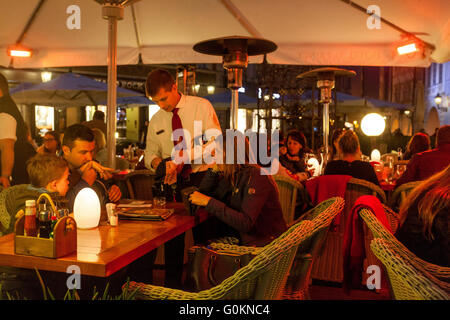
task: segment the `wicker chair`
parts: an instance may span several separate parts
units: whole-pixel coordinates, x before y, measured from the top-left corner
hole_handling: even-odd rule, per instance
[[[335,216],[341,212],[344,206],[344,199],[336,197],[324,201],[298,218],[294,223],[298,223],[303,220],[312,220],[314,228],[322,229],[314,235],[314,236],[300,244],[292,266],[289,275],[283,296],[283,299],[289,299],[302,300],[309,299],[309,289],[311,270],[314,262],[323,244],[330,225]],[[255,254],[261,251],[262,248],[249,247],[220,243],[214,243],[210,245],[214,250],[223,252],[240,253],[251,253]]]
[[[441,286],[448,292],[450,292],[450,268],[436,265],[425,261],[419,258],[402,244],[400,241],[381,224],[373,213],[368,209],[362,209],[357,212],[362,218],[365,223],[370,230],[374,238],[380,238],[389,242],[397,251],[401,251],[408,259],[410,263],[414,265],[414,267],[424,272],[429,274],[438,281],[440,286]]]
[[[370,182],[361,179],[351,178],[347,183],[345,195],[344,194],[345,205],[340,217],[340,224],[335,228],[331,228],[328,233],[324,243],[322,249],[313,265],[311,276],[314,279],[333,282],[342,283],[343,279],[343,242],[346,224],[348,218],[355,202],[361,195],[373,195],[380,199],[381,203],[386,203],[386,196],[383,190],[378,186]],[[369,265],[376,259],[371,253],[367,257],[365,264]],[[366,245],[369,246],[371,238],[366,238]]]
[[[422,182],[420,181],[412,181],[414,182],[409,182],[401,185],[397,188],[395,190],[390,198],[389,203],[389,207],[393,209],[394,211],[398,212],[401,204],[409,193],[418,185]]]
[[[226,279],[220,284],[210,289],[201,291],[197,293],[134,282],[129,282],[129,290],[139,289],[136,295],[136,299],[158,300],[165,299],[176,300],[215,300],[222,299],[233,300],[242,299],[247,300],[252,299],[265,300],[280,299],[282,296],[283,289],[296,252],[299,244],[311,237],[321,229],[314,229],[312,221],[302,221],[292,227],[257,253],[250,263],[240,269],[233,275]]]
[[[371,241],[370,247],[375,254],[382,262],[387,273],[389,282],[391,287],[391,293],[396,300],[449,300],[448,291],[439,286],[435,279],[427,273],[422,270],[417,268],[415,263],[411,263],[411,258],[409,254],[401,250],[386,239],[377,238]]]
[[[311,220],[315,227],[323,228],[309,239],[300,245],[296,254],[293,265],[290,272],[283,297],[285,299],[306,300],[310,300],[309,287],[311,280],[311,273],[314,262],[322,248],[331,223],[337,214],[341,213],[344,207],[344,199],[339,197],[326,200],[314,208],[308,211],[303,219]]]
[[[281,175],[274,175],[273,177],[278,187],[279,193],[279,197],[283,213],[284,218],[287,225],[289,225],[293,222],[295,215],[295,209],[297,205],[297,200],[299,200],[306,205],[307,201],[306,193],[304,188],[302,184],[292,178]]]

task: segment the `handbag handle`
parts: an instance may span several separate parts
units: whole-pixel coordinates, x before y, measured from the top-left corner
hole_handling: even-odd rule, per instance
[[[218,285],[217,281],[214,277],[213,270],[214,272],[217,262],[217,260],[215,255],[212,255],[210,258],[210,262],[208,268],[208,279],[210,283],[214,286]],[[237,265],[238,265],[238,269],[242,267],[240,258],[237,258],[234,260]]]

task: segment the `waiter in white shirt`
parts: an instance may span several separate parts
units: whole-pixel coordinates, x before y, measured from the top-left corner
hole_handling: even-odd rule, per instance
[[[209,101],[203,98],[184,95],[179,92],[174,78],[166,70],[156,69],[149,74],[146,81],[146,88],[147,94],[161,109],[152,118],[148,126],[145,155],[146,167],[152,169],[159,175],[165,175],[164,183],[171,185],[176,182],[178,173],[176,200],[181,201],[180,190],[191,185],[199,185],[206,171],[212,164],[201,164],[191,163],[177,164],[172,158],[174,147],[180,140],[173,142],[172,131],[181,127],[187,134],[183,136],[185,147],[189,148],[202,142],[202,136],[206,130],[216,129],[219,135],[221,130],[219,121],[213,107]],[[165,244],[166,270],[165,285],[169,287],[179,286],[181,280],[184,251],[184,234]],[[201,130],[199,137],[198,130],[194,130],[194,121],[201,122]],[[166,283],[173,278],[174,283]]]
[[[179,116],[183,129],[188,133],[187,137],[191,141],[185,141],[188,149],[193,146],[193,140],[196,139],[197,143],[203,137],[193,136],[198,132],[194,132],[194,121],[201,123],[201,134],[210,129],[215,129],[221,134],[220,125],[216,114],[213,107],[209,101],[203,98],[184,95],[179,92],[174,79],[167,71],[158,69],[150,73],[147,78],[146,85],[147,94],[161,109],[151,118],[148,128],[145,155],[146,166],[156,171],[163,160],[166,162],[164,166],[167,183],[169,176],[173,174],[177,165],[171,158],[174,147],[174,143],[172,139],[173,118]],[[204,164],[192,164],[190,178],[195,179],[195,173],[206,171],[212,165]]]

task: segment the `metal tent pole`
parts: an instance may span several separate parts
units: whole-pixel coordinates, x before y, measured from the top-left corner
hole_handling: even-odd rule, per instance
[[[116,140],[115,136],[117,119],[116,118],[116,99],[117,95],[116,91],[117,71],[117,21],[123,19],[124,12],[124,8],[121,6],[107,4],[102,7],[102,17],[108,20],[108,85],[107,108],[107,142],[108,166],[115,169]]]

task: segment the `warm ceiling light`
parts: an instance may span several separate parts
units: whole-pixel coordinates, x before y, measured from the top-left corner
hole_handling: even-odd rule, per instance
[[[410,43],[408,44],[407,44],[397,47],[397,51],[399,55],[402,55],[411,53],[419,51],[418,46],[417,48],[416,43]]]
[[[32,50],[22,46],[18,46],[16,45],[14,46],[10,46],[7,50],[7,52],[8,56],[13,57],[31,57],[32,53]]]

